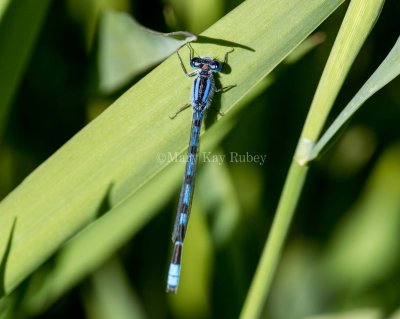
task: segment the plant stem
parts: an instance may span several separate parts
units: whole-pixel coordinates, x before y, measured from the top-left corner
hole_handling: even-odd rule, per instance
[[[296,152],[288,173],[269,237],[264,248],[260,261],[241,314],[242,319],[260,318],[265,304],[275,271],[277,267],[288,230],[305,181],[308,169],[307,163],[310,161],[315,143],[320,135],[330,111],[351,66],[361,47],[378,17],[384,2],[383,0],[352,0],[349,6],[324,70],[303,128]]]
[[[244,319],[251,318],[259,318],[262,312],[265,301],[281,254],[286,235],[300,195],[308,171],[308,167],[299,165],[296,161],[292,161],[277,210],[276,216],[274,220],[268,240],[265,246],[255,275],[243,309],[240,318]]]

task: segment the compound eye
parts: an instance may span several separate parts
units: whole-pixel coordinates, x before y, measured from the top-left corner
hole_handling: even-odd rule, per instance
[[[222,67],[222,64],[218,61],[212,61],[209,65],[210,69],[214,72],[218,72],[221,71]]]
[[[202,67],[202,63],[200,58],[199,57],[195,57],[191,59],[190,64],[192,68],[200,68]]]

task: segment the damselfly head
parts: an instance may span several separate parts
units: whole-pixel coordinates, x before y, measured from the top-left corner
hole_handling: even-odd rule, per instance
[[[210,57],[206,57],[198,58],[200,57],[195,57],[191,59],[190,64],[192,68],[198,68],[209,69],[214,72],[218,72],[221,71],[222,67],[222,64],[217,60],[215,60]]]

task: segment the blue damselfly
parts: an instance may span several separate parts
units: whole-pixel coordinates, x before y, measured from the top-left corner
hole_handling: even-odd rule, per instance
[[[167,288],[167,292],[176,292],[178,287],[180,275],[182,249],[189,218],[194,188],[195,173],[198,156],[200,130],[207,111],[211,103],[214,92],[222,92],[234,86],[217,89],[214,82],[213,73],[220,72],[227,62],[228,56],[233,50],[226,52],[223,63],[210,57],[194,57],[194,49],[188,44],[190,52],[190,66],[195,70],[191,72],[187,72],[178,51],[177,53],[180,64],[185,75],[189,77],[196,76],[193,83],[192,91],[191,102],[179,109],[171,118],[175,118],[178,113],[191,106],[193,113],[191,130],[188,149],[186,166],[181,189],[176,219],[172,236],[172,240],[174,244],[174,248],[168,274]]]

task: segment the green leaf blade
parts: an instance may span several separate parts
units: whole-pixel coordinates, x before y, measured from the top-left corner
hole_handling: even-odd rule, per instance
[[[378,68],[352,99],[346,106],[319,140],[318,141],[312,150],[311,157],[310,159],[314,159],[318,157],[321,152],[336,134],[369,98],[400,74],[400,39],[399,37],[394,46],[385,59]]]

